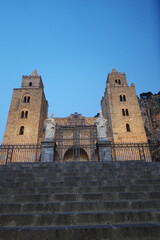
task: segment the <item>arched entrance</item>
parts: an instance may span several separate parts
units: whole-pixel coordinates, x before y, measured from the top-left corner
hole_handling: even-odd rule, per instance
[[[65,153],[64,156],[63,161],[89,161],[89,158],[87,152],[82,148],[73,147],[69,148]]]
[[[96,154],[95,153],[97,138],[97,132],[96,125],[88,125],[84,117],[77,113],[73,114],[65,120],[64,125],[57,125],[56,127],[55,142],[56,140],[55,155],[55,160],[58,161],[95,161]]]

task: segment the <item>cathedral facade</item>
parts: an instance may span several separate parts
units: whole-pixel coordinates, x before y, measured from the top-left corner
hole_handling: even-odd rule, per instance
[[[21,88],[14,89],[3,140],[3,145],[10,144],[10,145],[29,144],[36,145],[41,144],[45,134],[44,129],[44,121],[47,117],[48,111],[48,103],[45,96],[43,84],[41,76],[40,77],[35,69],[30,76],[22,76],[22,81]],[[113,71],[108,74],[105,91],[101,101],[101,106],[103,115],[107,120],[107,136],[112,144],[131,143],[147,143],[147,139],[139,105],[134,84],[128,86],[125,73],[121,73],[113,69]],[[62,118],[55,118],[56,124],[56,134],[55,138],[56,142],[55,157],[55,161],[63,161],[80,160],[85,161],[96,160],[98,159],[96,146],[97,138],[97,130],[95,124],[97,117],[85,117],[76,112],[70,116]]]

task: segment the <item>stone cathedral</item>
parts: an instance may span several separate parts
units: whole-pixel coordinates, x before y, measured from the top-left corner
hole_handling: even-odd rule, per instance
[[[22,81],[21,88],[14,88],[3,140],[3,144],[19,145],[20,144],[37,145],[41,144],[45,134],[44,129],[44,122],[48,114],[48,104],[44,92],[44,88],[41,76],[40,77],[35,69],[32,74],[28,76],[22,76]],[[108,74],[105,91],[101,101],[101,107],[103,116],[107,119],[107,136],[111,143],[115,144],[140,143],[147,143],[147,139],[139,105],[135,88],[133,83],[129,86],[128,86],[125,73],[121,73],[113,69],[111,73]],[[56,134],[55,139],[56,143],[55,156],[55,161],[66,161],[77,160],[86,161],[97,160],[97,151],[96,147],[97,137],[96,126],[95,124],[97,117],[85,117],[76,112],[65,118],[54,118],[56,122]],[[116,157],[112,160],[118,160]]]

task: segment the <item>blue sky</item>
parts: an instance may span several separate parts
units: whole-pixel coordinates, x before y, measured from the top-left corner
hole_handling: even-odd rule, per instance
[[[107,75],[114,68],[121,72],[125,72],[127,77],[128,84],[135,83],[137,94],[149,91],[156,93],[160,90],[160,7],[160,0],[22,0],[0,0],[0,79],[1,85],[0,104],[0,141],[2,142],[4,132],[11,100],[13,88],[20,88],[21,85],[22,75],[30,75],[35,68],[43,79],[45,95],[49,103],[49,113],[53,112],[55,117],[65,117],[76,111],[85,116],[94,116],[98,111],[100,107],[100,102],[105,89]]]

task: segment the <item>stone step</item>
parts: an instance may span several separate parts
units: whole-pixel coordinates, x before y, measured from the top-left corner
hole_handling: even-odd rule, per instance
[[[37,240],[35,239],[42,240],[46,239],[49,240],[57,239],[55,240],[69,240],[67,239],[74,240],[125,240],[158,240],[160,235],[160,224],[154,223],[140,223],[138,224],[115,224],[111,225],[107,224],[103,225],[90,225],[72,226],[50,227],[45,226],[43,227],[0,227],[1,240]]]
[[[92,181],[106,181],[114,178],[117,179],[123,179],[123,181],[127,181],[131,179],[133,180],[150,179],[155,178],[155,175],[153,176],[146,174],[138,175],[137,177],[137,174],[133,175],[128,173],[129,174],[119,175],[115,174],[109,175],[103,175],[99,174],[97,177],[97,175],[89,176],[88,177],[84,174],[81,176],[76,176],[78,177],[72,176],[62,176],[46,177],[48,176],[40,177],[18,177],[14,176],[9,178],[5,178],[5,177],[0,180],[1,184],[2,183],[8,182],[6,183],[13,182],[30,182],[30,179],[32,179],[32,182],[36,182],[51,181],[55,181],[70,182],[74,181],[72,182],[87,181],[85,182]]]
[[[65,176],[61,174],[46,175],[42,176],[37,175],[37,176],[32,175],[24,176],[15,175],[13,174],[7,177],[7,176],[0,178],[0,182],[17,182],[21,181],[26,182],[32,179],[32,181],[81,181],[82,179],[85,181],[98,180],[96,181],[104,180],[108,180],[114,177],[114,178],[127,180],[132,179],[132,180],[137,179],[154,179],[156,175],[154,174],[156,173],[148,174],[149,173],[138,174],[137,172],[133,174],[128,172],[129,173],[118,174],[114,173],[106,174],[102,173],[96,174],[85,174],[85,173],[74,176],[69,174]]]
[[[95,170],[95,173],[101,173],[105,172],[106,174],[110,174],[114,172],[117,172],[117,174],[120,169],[122,171],[118,174],[125,173],[127,169],[129,172],[130,170],[131,174],[134,174],[135,172],[140,173],[150,173],[154,172],[159,173],[160,169],[158,168],[153,169],[148,168],[128,169],[127,167],[125,168],[114,168],[108,169],[106,168],[96,169],[96,166],[95,168],[81,169],[71,169],[73,168],[67,169],[57,170],[56,168],[46,169],[33,169],[35,168],[28,170],[30,169],[21,169],[15,170],[9,169],[6,171],[0,171],[0,176],[3,176],[12,174],[16,174],[20,173],[20,175],[31,174],[35,175],[37,174],[44,175],[48,173],[50,174],[48,175],[55,174],[60,174],[64,175],[69,174],[84,174],[82,173],[89,174],[93,174]],[[142,171],[143,169],[143,172]]]
[[[160,211],[150,210],[133,210],[129,211],[114,211],[92,212],[78,212],[74,213],[70,212],[66,213],[47,213],[13,214],[0,214],[0,226],[16,227],[17,226],[52,226],[75,225],[81,225],[86,224],[84,225],[95,224],[104,224],[129,223],[152,222],[156,222],[160,220]]]
[[[145,166],[149,165],[153,166],[157,165],[157,162],[148,162],[141,160],[128,160],[130,161],[125,160],[127,161],[114,161],[108,162],[88,161],[83,162],[79,161],[61,162],[25,162],[21,162],[9,163],[8,166],[16,168],[19,167],[32,167],[30,166],[37,167],[50,167],[54,166],[60,168],[62,167],[63,168],[65,162],[65,166],[68,167],[75,166],[73,167],[81,166],[83,167],[84,165],[89,166],[94,166],[98,165],[99,167],[104,166],[120,166],[122,162],[123,162],[123,165],[132,166]]]
[[[116,165],[117,162],[111,162],[111,164],[110,165],[102,164],[99,162],[93,165],[91,162],[88,165],[87,162],[84,162],[83,165],[77,164],[77,166],[74,162],[74,165],[68,166],[67,167],[67,162],[63,162],[61,163],[59,162],[57,166],[55,163],[50,164],[45,167],[41,166],[41,163],[37,163],[37,165],[35,168],[34,163],[29,166],[31,167],[24,166],[21,162],[16,168],[16,163],[14,163],[14,166],[9,164],[4,168],[0,165],[0,173],[7,173],[14,172],[18,172],[19,170],[23,172],[27,171],[28,172],[47,172],[47,170],[50,172],[61,172],[66,173],[69,171],[79,172],[83,172],[83,170],[86,172],[94,171],[95,169],[98,171],[100,171],[104,169],[106,171],[117,171],[120,169],[123,171],[127,170],[127,169],[132,172],[133,171],[139,171],[143,169],[143,171],[159,171],[160,169],[160,165],[158,161],[153,167],[152,163],[138,165],[136,162],[134,165],[125,164],[124,162],[120,162],[120,164]]]
[[[52,187],[46,187],[36,188],[38,187],[32,188],[0,188],[0,194],[39,194],[46,194],[65,193],[84,193],[106,192],[124,192],[126,187],[127,186],[95,186],[91,187]],[[154,189],[155,188],[151,186],[150,190],[157,190],[158,188],[158,187]],[[159,191],[160,189],[160,185],[156,185],[159,186]],[[143,186],[146,187],[146,185]]]
[[[126,183],[129,185],[143,185],[147,184],[158,185],[160,184],[160,178],[150,179],[136,179],[132,180],[132,179],[126,181],[125,179],[115,179],[113,178],[109,180],[104,180],[100,181],[96,180],[88,181],[87,182],[82,179],[81,181],[45,181],[39,182],[31,180],[26,182],[22,181],[16,182],[0,182],[0,187],[3,188],[19,188],[24,187],[28,188],[35,187],[45,187],[43,186],[50,187],[56,187],[54,186],[60,187],[64,187],[83,186],[99,186],[103,185],[107,186],[118,185],[126,185]]]
[[[11,179],[15,177],[24,177],[22,178],[30,177],[34,177],[32,178],[39,177],[47,177],[53,179],[51,178],[64,177],[80,177],[84,176],[88,177],[99,176],[99,174],[102,176],[113,176],[115,173],[117,176],[121,176],[128,175],[129,172],[125,170],[124,172],[122,169],[116,170],[108,171],[105,169],[103,169],[99,171],[95,169],[95,171],[94,172],[92,168],[92,171],[87,172],[85,171],[76,171],[58,172],[54,171],[38,172],[29,172],[25,171],[24,173],[22,172],[16,171],[18,172],[4,172],[0,174],[0,179],[2,179],[5,177],[9,179],[11,178]],[[140,170],[138,171],[132,171],[129,173],[133,176],[141,175],[141,176],[145,175],[146,176],[151,176],[155,174],[156,172],[158,175],[159,171],[155,170],[156,171],[144,170]],[[117,171],[121,170],[120,171],[120,172]]]
[[[33,163],[12,163],[7,166],[0,166],[0,240],[40,240],[44,239],[51,240],[69,240],[114,240],[158,240],[160,235],[160,163],[147,163],[143,161],[126,161],[124,162],[77,162]]]
[[[49,173],[38,173],[28,174],[27,172],[24,174],[12,173],[0,175],[0,182],[5,181],[3,180],[7,179],[7,181],[19,180],[21,179],[25,181],[26,180],[31,178],[34,180],[39,179],[56,180],[56,179],[61,180],[65,180],[74,178],[76,179],[77,177],[77,180],[81,178],[91,179],[95,178],[108,179],[115,177],[120,178],[124,177],[125,179],[129,178],[128,179],[134,178],[132,179],[139,178],[155,178],[155,177],[160,175],[160,173],[156,172],[151,172],[153,173],[147,172],[140,172],[136,171],[133,173],[130,172],[126,170],[127,172],[124,171],[124,172],[119,173],[115,171],[111,172],[102,171],[100,172],[96,172],[96,169],[94,174],[94,172],[89,172],[87,173],[83,172],[75,173],[77,172],[59,173],[53,173],[55,172]]]
[[[137,161],[131,161],[125,162],[119,161],[121,162],[108,162],[104,163],[96,162],[71,162],[67,162],[47,163],[43,165],[42,163],[13,163],[8,165],[8,167],[2,168],[2,166],[0,166],[0,172],[11,171],[19,171],[17,170],[26,171],[43,172],[47,171],[64,172],[73,171],[71,172],[82,171],[89,172],[92,170],[90,169],[98,171],[106,169],[108,171],[118,171],[120,168],[122,172],[123,171],[129,170],[131,172],[138,171],[138,169],[143,171],[147,170],[152,171],[160,171],[160,164],[158,163],[153,163],[151,162],[149,163],[141,161],[141,164]]]
[[[0,173],[11,172],[17,172],[20,170],[23,172],[27,170],[27,172],[45,172],[48,170],[49,172],[53,171],[60,172],[64,172],[64,173],[69,171],[80,172],[84,170],[85,172],[89,172],[93,170],[97,169],[97,171],[104,169],[107,171],[117,170],[122,169],[122,171],[128,169],[131,171],[138,171],[143,169],[145,171],[158,170],[156,171],[160,170],[160,166],[159,162],[155,163],[149,162],[151,163],[148,163],[138,164],[136,160],[133,166],[133,164],[131,165],[128,161],[127,165],[125,162],[121,161],[122,162],[111,162],[110,164],[106,163],[97,162],[94,164],[91,162],[72,163],[72,165],[68,165],[68,162],[50,163],[51,164],[48,163],[45,167],[40,164],[42,163],[38,163],[37,162],[35,166],[34,163],[30,163],[29,167],[26,166],[21,163],[13,163],[5,166],[5,169],[1,164],[0,167]]]
[[[153,185],[147,184],[145,185],[123,185],[99,186],[82,186],[84,187],[80,186],[66,187],[61,186],[57,187],[36,187],[36,185],[33,189],[33,186],[28,187],[10,188],[1,188],[0,186],[0,194],[45,194],[65,193],[92,193],[99,192],[97,193],[104,192],[126,192],[153,191],[160,191],[160,184]]]
[[[36,202],[24,203],[26,202],[18,203],[0,203],[0,213],[38,213],[36,212],[40,213],[71,212],[88,212],[88,211],[92,212],[105,211],[126,210],[147,210],[160,209],[160,203],[159,199],[157,200],[132,200],[110,201],[87,201],[80,202],[76,201],[60,202]]]
[[[15,202],[35,202],[39,201],[40,202],[47,201],[51,202],[58,201],[89,201],[94,200],[98,201],[99,200],[104,201],[104,200],[108,201],[109,200],[113,201],[122,200],[131,200],[136,199],[134,200],[140,199],[149,200],[160,199],[160,192],[107,192],[101,193],[78,193],[58,194],[15,194],[9,195],[11,194],[6,194],[0,195],[0,201],[1,203],[8,202],[8,203]]]

